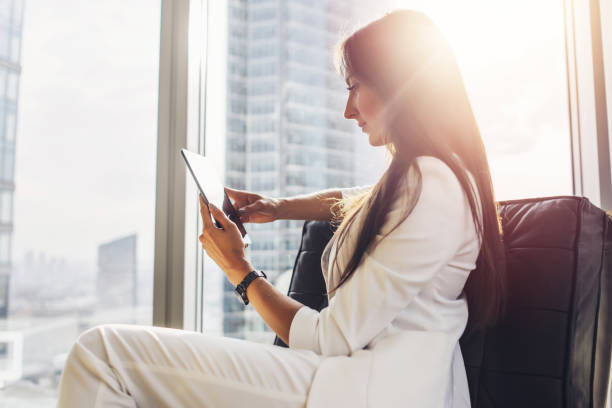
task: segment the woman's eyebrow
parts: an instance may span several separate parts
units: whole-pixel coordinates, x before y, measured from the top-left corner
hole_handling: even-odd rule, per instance
[[[346,77],[345,80],[346,83],[349,87],[350,85],[349,79],[353,76],[351,75],[350,75]]]

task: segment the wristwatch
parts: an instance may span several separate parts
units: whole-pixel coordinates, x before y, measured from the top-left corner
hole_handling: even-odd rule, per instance
[[[253,270],[249,272],[246,276],[235,288],[234,293],[238,299],[242,301],[244,305],[248,305],[249,301],[246,293],[248,286],[256,279],[260,277],[267,279],[266,274],[262,271]]]

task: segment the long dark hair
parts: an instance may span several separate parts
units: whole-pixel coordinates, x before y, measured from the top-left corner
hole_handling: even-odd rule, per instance
[[[400,182],[410,168],[414,168],[418,179],[402,221],[410,215],[419,198],[422,182],[421,172],[415,159],[420,156],[433,156],[443,161],[455,174],[467,196],[478,235],[482,243],[475,270],[471,272],[465,286],[471,326],[481,327],[493,325],[503,314],[507,290],[505,282],[505,254],[502,240],[503,234],[484,145],[473,113],[456,59],[447,41],[431,20],[419,11],[399,10],[387,14],[354,32],[339,44],[337,55],[337,67],[343,76],[353,75],[373,89],[385,103],[386,145],[392,158],[388,168],[379,181],[368,191],[357,197],[341,200],[332,206],[334,214],[333,223],[339,224],[336,235],[337,247],[341,247],[356,216],[361,210],[366,212],[353,252],[337,286],[329,292],[335,291],[352,276],[366,251],[373,242],[390,209]],[[467,171],[473,175],[478,192],[474,191]],[[431,133],[431,123],[436,123],[437,131]],[[478,216],[478,203],[482,210],[482,222]],[[334,267],[338,268],[336,255]]]

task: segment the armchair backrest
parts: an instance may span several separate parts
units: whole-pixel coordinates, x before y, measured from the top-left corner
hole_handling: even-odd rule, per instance
[[[467,372],[473,408],[524,407],[558,407],[573,408],[604,407],[609,378],[612,348],[612,262],[612,221],[606,213],[581,197],[564,196],[505,201],[500,205],[507,261],[509,299],[507,316],[497,327],[484,331],[466,330],[460,341]],[[302,240],[296,259],[288,294],[309,307],[320,310],[328,304],[320,266],[321,252],[334,232],[328,221],[306,221],[303,228]],[[274,344],[285,345],[277,337]]]

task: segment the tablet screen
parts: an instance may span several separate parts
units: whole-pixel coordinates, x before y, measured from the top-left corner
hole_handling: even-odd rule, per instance
[[[210,203],[223,210],[230,220],[236,224],[247,244],[249,240],[243,225],[229,198],[226,193],[223,185],[214,168],[214,166],[210,159],[182,148],[181,153],[186,162],[187,167],[193,178],[200,192],[203,196],[206,204]]]
[[[189,169],[201,193],[203,193],[206,203],[210,202],[218,208],[223,208],[223,204],[225,196],[224,187],[220,179],[217,175],[213,165],[207,157],[182,149],[181,152],[187,163]]]

